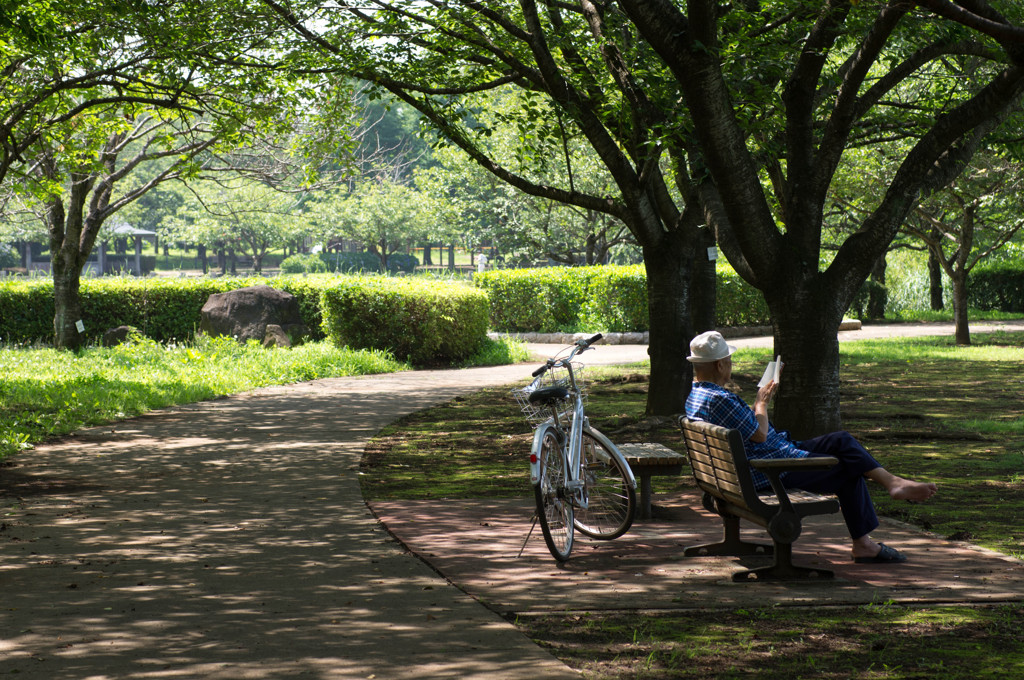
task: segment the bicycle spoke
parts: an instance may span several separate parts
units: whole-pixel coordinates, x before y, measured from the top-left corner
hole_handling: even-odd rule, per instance
[[[545,541],[552,555],[559,561],[567,560],[572,549],[574,526],[574,510],[571,503],[565,498],[564,485],[564,476],[565,462],[560,445],[554,431],[549,431],[543,439],[540,452],[541,468],[541,478],[535,488],[538,516]]]
[[[582,444],[582,477],[586,484],[589,502],[586,509],[577,508],[574,517],[575,527],[582,533],[591,537],[604,540],[616,538],[628,531],[634,518],[636,505],[635,491],[628,481],[628,476],[621,463],[590,432],[585,432]]]

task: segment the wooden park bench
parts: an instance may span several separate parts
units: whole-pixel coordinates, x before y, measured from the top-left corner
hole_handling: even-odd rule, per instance
[[[622,444],[617,447],[629,465],[634,475],[640,482],[641,497],[639,509],[641,519],[648,519],[652,518],[652,496],[651,477],[655,475],[680,475],[687,457],[662,445],[653,443],[635,443],[633,444]]]
[[[724,526],[724,536],[721,542],[685,548],[685,556],[716,555],[740,556],[757,555],[774,555],[772,566],[742,571],[733,575],[733,581],[773,579],[833,578],[833,571],[794,566],[792,562],[792,545],[801,534],[802,518],[813,515],[835,513],[840,509],[837,498],[794,489],[785,490],[779,475],[788,470],[825,469],[838,463],[834,457],[791,459],[747,460],[739,431],[683,417],[679,419],[694,477],[703,494],[703,507],[721,516]],[[739,521],[741,517],[766,529],[773,540],[773,545],[749,542],[740,538]],[[762,472],[770,479],[773,491],[759,494],[755,489],[750,470],[751,466]]]

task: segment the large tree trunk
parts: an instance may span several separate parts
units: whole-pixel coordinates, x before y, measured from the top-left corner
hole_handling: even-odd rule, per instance
[[[953,280],[953,301],[955,328],[955,341],[957,345],[970,345],[971,341],[967,305],[967,272],[959,271],[957,276]]]
[[[967,280],[970,269],[968,262],[973,247],[977,206],[972,204],[965,208],[959,247],[950,264],[949,274],[953,283],[955,332],[955,340],[957,345],[971,345],[968,321],[967,298]]]
[[[68,258],[65,253],[58,251],[51,251],[51,269],[54,286],[55,315],[54,320],[54,344],[57,349],[78,350],[83,344],[82,334],[78,329],[78,322],[82,319],[80,296],[80,269],[75,258]]]
[[[694,257],[693,272],[691,282],[691,295],[690,308],[693,334],[696,334],[715,329],[717,325],[717,284],[716,261],[711,259],[709,255],[709,248],[715,248],[715,241],[714,232],[710,229],[699,229],[701,240]],[[688,350],[688,346],[683,348]]]
[[[803,286],[801,291],[787,299],[768,301],[773,321],[775,353],[781,355],[784,366],[773,414],[773,421],[779,429],[789,430],[794,439],[804,439],[841,429],[838,331],[845,307],[835,302],[836,295],[819,284]]]
[[[49,202],[46,218],[51,252],[51,274],[54,284],[54,344],[57,349],[77,350],[83,345],[81,304],[79,296],[81,271],[94,245],[100,221],[84,219],[84,209],[92,184],[88,179],[78,176],[72,186],[66,210],[62,199],[58,197]],[[99,202],[104,202],[101,195]]]
[[[869,290],[867,306],[867,315],[869,319],[883,319],[885,315],[885,310],[887,303],[886,273],[887,265],[885,256],[883,254],[876,262],[871,275],[871,280],[880,285],[872,286]]]
[[[649,323],[649,352],[651,367],[647,406],[647,415],[671,415],[684,412],[692,380],[692,366],[686,361],[688,341],[694,335],[691,314],[692,253],[692,244],[686,244],[680,230],[669,233],[654,246],[643,247],[647,280]]]
[[[928,267],[930,299],[930,308],[934,311],[939,311],[944,309],[942,273],[942,265],[933,249],[929,247],[928,252]],[[932,227],[932,236],[937,242],[940,236],[937,228]]]

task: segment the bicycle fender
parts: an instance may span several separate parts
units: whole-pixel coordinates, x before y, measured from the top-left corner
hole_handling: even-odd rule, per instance
[[[530,473],[531,483],[536,486],[540,481],[540,453],[544,438],[548,431],[556,429],[552,424],[543,424],[536,428],[530,454]]]

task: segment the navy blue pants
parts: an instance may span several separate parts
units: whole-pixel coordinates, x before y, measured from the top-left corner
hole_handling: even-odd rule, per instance
[[[794,443],[797,447],[814,455],[836,457],[839,461],[838,465],[825,470],[788,472],[781,477],[785,487],[801,489],[822,494],[835,494],[839,501],[844,519],[852,539],[857,539],[874,531],[879,524],[868,490],[864,474],[881,466],[849,432],[841,431]]]

